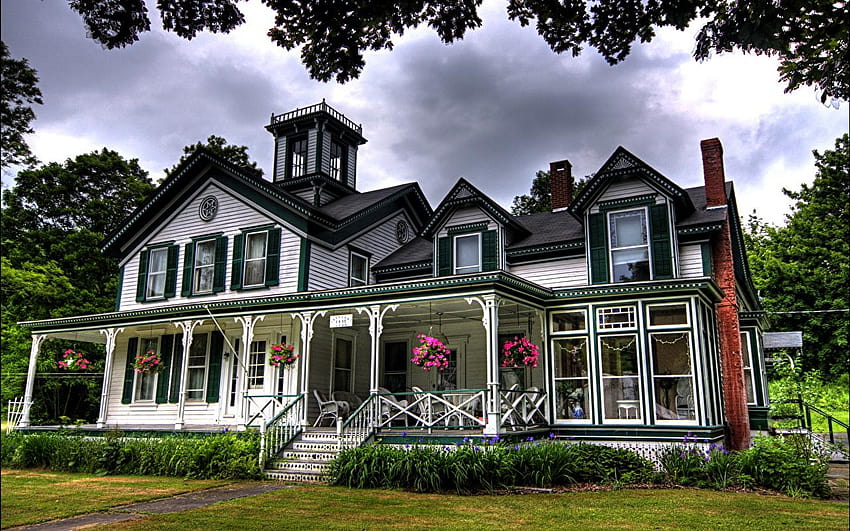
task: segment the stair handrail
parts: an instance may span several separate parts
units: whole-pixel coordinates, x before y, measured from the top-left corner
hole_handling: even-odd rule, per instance
[[[261,469],[265,462],[275,456],[302,432],[302,415],[306,402],[304,392],[297,395],[288,395],[295,398],[269,421],[261,426],[260,453],[260,463]]]
[[[378,402],[376,393],[371,395],[352,413],[344,421],[337,424],[338,430],[338,446],[340,450],[359,447],[373,436],[376,430],[376,409]]]
[[[828,426],[829,440],[830,444],[835,444],[835,440],[833,423],[843,427],[850,440],[850,425],[836,418],[819,408],[800,399],[788,399],[774,402],[779,403],[798,404],[800,409],[800,421],[801,427],[810,431],[812,430],[811,412],[813,411],[826,419]]]

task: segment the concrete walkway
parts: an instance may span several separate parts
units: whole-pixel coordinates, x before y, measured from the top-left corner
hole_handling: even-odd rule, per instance
[[[261,494],[267,492],[294,487],[280,482],[258,482],[249,484],[235,484],[182,494],[171,497],[156,500],[113,507],[104,512],[87,514],[65,519],[56,520],[30,526],[23,526],[9,529],[17,530],[62,531],[72,530],[142,518],[150,514],[163,514],[179,512],[205,506],[222,501]]]

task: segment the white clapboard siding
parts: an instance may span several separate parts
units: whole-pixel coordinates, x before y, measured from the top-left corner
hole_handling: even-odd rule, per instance
[[[545,287],[555,289],[587,285],[588,281],[586,262],[584,257],[574,258],[511,266],[510,272],[527,280]]]
[[[210,183],[163,227],[147,240],[146,245],[175,241],[179,246],[176,296],[166,301],[141,303],[136,302],[136,289],[138,280],[139,250],[125,263],[120,307],[121,311],[191,302],[216,301],[245,297],[243,292],[229,290],[233,249],[233,235],[246,228],[276,223],[271,217],[255,208],[248,202],[232,195],[214,183]],[[192,238],[221,232],[229,237],[226,264],[226,290],[220,293],[188,298],[180,296],[183,273],[184,244],[190,242]],[[296,292],[297,288],[300,246],[300,237],[284,227],[281,236],[281,249],[280,284],[266,290],[256,290],[251,292],[257,296]],[[215,195],[219,202],[218,211],[213,221],[205,222],[198,217],[198,210],[201,199],[209,195]]]
[[[311,252],[309,268],[309,290],[317,290],[347,287],[349,279],[348,274],[349,252],[348,246],[344,245],[333,251],[315,244],[311,248]],[[395,233],[395,227],[399,220],[406,218],[400,213],[391,217],[349,242],[350,245],[371,254],[370,267],[378,262],[399,248]],[[370,283],[374,283],[374,279],[370,278]]]
[[[679,266],[680,276],[686,278],[703,277],[703,268],[701,246],[700,244],[693,244],[691,245],[682,245],[679,249]]]
[[[488,223],[487,229],[492,230],[496,228],[496,223],[491,219],[487,213],[476,207],[471,207],[467,208],[462,208],[455,210],[452,214],[446,221],[438,233],[439,238],[448,235],[448,227],[484,222]]]
[[[348,147],[347,170],[347,184],[352,188],[356,188],[356,174],[357,152],[357,147],[352,145]]]
[[[657,192],[643,180],[636,178],[630,178],[616,181],[610,184],[604,192],[600,195],[599,201],[605,201],[623,199]]]
[[[318,131],[315,129],[311,129],[308,133],[307,164],[306,173],[313,173],[317,171],[316,164],[316,159],[318,135]]]
[[[275,164],[273,180],[276,182],[284,180],[286,173],[286,160],[287,136],[278,136],[275,140]]]

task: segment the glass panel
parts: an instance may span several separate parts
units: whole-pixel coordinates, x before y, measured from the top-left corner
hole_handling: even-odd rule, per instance
[[[587,377],[588,370],[586,338],[576,338],[574,339],[561,339],[554,342],[556,368],[555,369],[555,378]]]
[[[263,385],[266,357],[266,341],[252,341],[249,356],[249,365],[248,369],[249,375],[248,380],[249,388],[254,389],[262,389]]]
[[[187,398],[197,400],[203,399],[203,393],[205,370],[204,368],[190,368],[188,371],[188,379]]]
[[[167,265],[167,249],[163,248],[159,249],[150,250],[146,298],[164,297],[164,293]]]
[[[291,148],[291,177],[300,177],[306,173],[307,159],[307,139],[300,139],[294,141],[290,144]]]
[[[745,386],[747,395],[747,403],[755,403],[753,378],[752,363],[750,354],[749,335],[748,333],[741,333],[742,360]]]
[[[449,361],[449,366],[442,371],[437,372],[438,375],[437,390],[444,390],[457,389],[457,358],[455,349],[450,349],[447,357]]]
[[[601,308],[597,310],[598,322],[599,329],[613,329],[634,328],[636,324],[635,308],[633,306],[625,307]]]
[[[556,380],[557,406],[557,416],[559,419],[576,420],[584,420],[590,418],[590,413],[587,407],[587,401],[589,397],[589,388],[587,379],[564,379],[560,380]]]
[[[641,408],[638,359],[637,354],[636,335],[604,337],[600,339],[602,364],[603,406],[605,419],[641,419]]]
[[[245,273],[244,286],[250,286],[262,285],[265,281],[266,247],[267,232],[247,234],[245,256]]]
[[[331,142],[330,161],[330,176],[334,179],[340,180],[342,164],[343,147],[336,142]]]
[[[206,333],[193,334],[193,336],[188,358],[187,399],[194,400],[201,400],[204,396],[206,365],[206,360],[208,337]]]
[[[611,248],[617,248],[644,245],[647,243],[647,234],[645,214],[645,210],[634,210],[634,211],[611,213],[610,218]]]
[[[651,326],[678,325],[684,325],[688,323],[687,304],[679,304],[675,305],[649,306],[649,320]]]
[[[136,381],[136,385],[135,400],[153,400],[153,395],[155,387],[156,377],[156,373],[135,373]],[[158,352],[158,338],[142,338],[140,347],[139,354],[144,354],[150,351]]]
[[[360,255],[352,253],[351,257],[350,286],[357,286],[367,284],[367,259]]]
[[[456,274],[480,272],[480,261],[479,234],[465,236],[460,236],[455,239],[455,259],[456,263],[455,268]]]
[[[560,339],[554,342],[556,396],[556,412],[558,419],[579,420],[590,418],[590,412],[587,407],[589,396],[587,346],[587,338],[582,337],[578,338]]]
[[[650,280],[650,274],[649,259],[648,248],[638,248],[612,251],[613,275],[614,282],[620,282]]]
[[[198,293],[212,291],[213,285],[214,266],[215,256],[215,240],[200,242],[196,243],[195,256],[195,281],[194,292]]]
[[[696,420],[693,390],[690,339],[689,333],[651,334],[650,340],[654,378],[654,385],[655,415],[658,420]]]
[[[585,310],[577,310],[579,311],[561,312],[553,314],[553,332],[582,331],[586,329]]]
[[[351,379],[352,357],[353,343],[349,340],[337,337],[334,360],[334,391],[352,391],[351,386]]]
[[[407,342],[389,342],[384,344],[384,367],[383,386],[391,392],[405,392],[407,384],[407,367],[408,359]]]

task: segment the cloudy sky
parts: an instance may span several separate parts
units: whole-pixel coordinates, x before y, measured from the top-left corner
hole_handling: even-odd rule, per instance
[[[481,10],[484,26],[453,45],[446,46],[425,26],[396,39],[394,51],[368,53],[362,77],[344,85],[311,81],[296,51],[288,52],[272,44],[265,35],[274,22],[272,12],[254,0],[241,6],[248,22],[229,35],[204,34],[188,42],[162,30],[155,9],[151,9],[152,29],[130,48],[109,51],[87,38],[81,19],[60,0],[2,0],[2,38],[15,58],[26,57],[39,74],[45,104],[36,108],[35,134],[28,141],[41,161],[59,161],[106,146],[140,162],[156,181],[180,158],[183,147],[214,134],[249,147],[250,155],[270,174],[273,140],[264,128],[270,116],[323,100],[363,126],[368,143],[358,153],[358,186],[362,191],[417,180],[434,207],[461,175],[509,209],[513,196],[527,192],[535,172],[554,160],[569,159],[577,177],[594,172],[620,144],[683,187],[702,184],[699,140],[719,136],[724,146],[727,178],[735,181],[741,214],[755,210],[768,221],[781,222],[789,204],[780,189],[795,189],[815,176],[811,151],[830,149],[847,128],[847,102],[837,110],[821,105],[815,92],[807,87],[785,95],[773,59],[729,53],[698,64],[691,57],[695,30],[662,32],[650,45],[637,45],[626,62],[612,68],[591,48],[578,58],[553,54],[534,29],[507,20],[504,0],[485,0]],[[14,175],[3,175],[3,187],[9,186]]]

